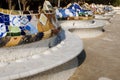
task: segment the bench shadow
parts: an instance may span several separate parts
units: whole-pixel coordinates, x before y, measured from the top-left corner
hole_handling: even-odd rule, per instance
[[[79,66],[84,62],[86,58],[86,53],[84,49],[77,57],[78,61],[78,66]]]

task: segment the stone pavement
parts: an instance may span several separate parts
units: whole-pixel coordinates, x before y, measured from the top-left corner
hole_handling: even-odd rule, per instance
[[[105,30],[104,35],[96,38],[86,39],[82,40],[84,41],[84,48],[86,56],[86,58],[84,62],[79,66],[74,74],[74,75],[71,76],[69,80],[120,80],[120,50],[119,52],[120,48],[120,15],[115,15],[113,19],[111,19],[111,24],[104,27]]]

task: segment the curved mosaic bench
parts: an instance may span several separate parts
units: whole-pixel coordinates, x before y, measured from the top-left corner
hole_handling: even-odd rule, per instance
[[[74,21],[59,21],[60,24],[63,28],[68,29],[72,32],[76,34],[81,38],[90,38],[100,36],[102,33],[103,35],[103,28],[106,24],[107,23],[101,20],[87,20],[83,21],[85,20],[81,21],[76,21],[72,20]]]
[[[15,12],[10,14],[10,15],[2,12],[2,17],[0,16],[1,19],[4,15],[4,19],[5,18],[3,22],[0,22],[4,26],[3,30],[1,27],[2,34],[1,38],[0,59],[0,80],[18,79],[21,78],[34,75],[47,70],[51,69],[64,63],[74,58],[78,55],[80,54],[80,53],[83,49],[83,44],[81,40],[76,36],[75,36],[67,31],[65,31],[65,34],[62,33],[62,31],[61,29],[57,35],[56,29],[57,30],[60,28],[54,29],[57,27],[54,27],[54,15],[41,13],[40,14],[36,14],[20,15],[15,11]],[[65,39],[57,45],[51,48],[48,48],[51,46],[49,46],[51,42],[53,43],[62,35],[65,35]],[[36,25],[35,28],[31,28],[31,25],[30,25],[32,22],[32,25]],[[74,52],[71,52],[74,46],[75,47]],[[74,44],[70,46],[68,45],[72,43]],[[29,24],[25,25],[25,23],[31,23]],[[24,35],[22,31],[23,30],[24,31],[25,29]],[[10,18],[6,18],[6,14],[8,17]],[[20,44],[24,44],[25,45],[20,45]],[[29,17],[33,16],[32,17],[32,18]],[[53,15],[53,19],[52,17]],[[12,20],[11,18],[12,16]],[[54,32],[54,36],[53,34]],[[4,45],[3,43],[4,41]]]
[[[9,62],[14,61],[18,59],[28,57],[36,54],[38,54],[34,52],[38,50],[39,50],[40,53],[44,52],[44,51],[49,49],[49,44],[54,41],[57,34],[52,31],[58,31],[57,27],[55,26],[54,26],[53,22],[55,22],[55,18],[54,14],[46,14],[43,12],[37,14],[33,14],[27,11],[27,13],[25,14],[21,14],[21,12],[24,13],[24,12],[10,10],[0,9],[0,42],[0,62]],[[28,49],[32,49],[30,48],[34,47],[36,48],[35,51]],[[57,44],[56,42],[55,46]],[[37,42],[37,46],[36,44]],[[24,53],[23,51],[24,49]]]
[[[49,49],[50,46],[48,45],[52,42],[55,42],[56,38],[56,37],[60,31],[53,23],[54,22],[55,24],[55,18],[54,14],[47,14],[43,12],[36,14],[30,14],[29,12],[26,14],[19,14],[23,11],[14,11],[10,10],[0,9],[3,12],[0,12],[0,48],[0,62],[9,62],[17,60],[23,58],[31,56],[37,54],[38,52],[36,53],[37,49],[38,50],[40,54],[41,53]],[[60,41],[53,44],[51,45],[54,46],[61,42]],[[35,47],[35,51],[33,50],[28,50],[32,48]]]

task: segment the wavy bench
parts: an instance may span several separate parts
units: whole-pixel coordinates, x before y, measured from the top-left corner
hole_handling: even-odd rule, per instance
[[[56,34],[52,34],[55,32],[53,32],[56,27],[56,26],[51,22],[55,20],[55,16],[48,13],[41,12],[37,14],[29,14],[31,13],[27,11],[25,15],[19,13],[19,11],[15,11],[9,10],[0,9],[0,23],[3,23],[4,25],[4,31],[3,28],[2,29],[3,25],[1,27],[2,35],[0,35],[0,59],[0,80],[10,80],[17,79],[34,75],[54,68],[69,61],[73,59],[78,55],[80,54],[80,53],[83,49],[83,44],[81,40],[76,36],[67,31],[65,31],[65,37],[66,37],[62,42],[55,46],[51,48],[49,48],[49,43],[55,40],[58,35]],[[42,32],[42,38],[39,34],[39,32]],[[22,41],[23,45],[19,45]],[[70,51],[73,49],[74,47],[74,51]],[[30,24],[28,26],[28,23],[32,23]],[[9,28],[6,28],[6,24],[7,26]],[[7,42],[9,43],[6,44],[6,41]],[[25,35],[26,36],[21,36],[24,35]],[[72,44],[72,45],[69,44],[73,43]],[[34,28],[35,26],[35,30]],[[31,39],[32,37],[32,41]],[[4,41],[4,45],[3,43]]]
[[[1,45],[0,52],[0,80],[18,79],[21,78],[34,75],[44,71],[46,71],[60,65],[65,63],[71,60],[81,53],[80,52],[83,50],[83,44],[81,40],[76,36],[67,31],[65,31],[66,39],[59,44],[51,48],[48,47],[49,43],[55,39],[57,35],[53,36],[52,35],[52,30],[53,30],[57,27],[51,22],[55,20],[55,19],[54,15],[48,14],[44,14],[46,13],[42,12],[38,14],[29,14],[21,15],[15,11],[14,10],[15,14],[14,14],[10,11],[2,9],[2,13],[0,13],[1,18],[0,19],[3,24],[7,26],[9,30],[6,30],[6,26],[3,31],[2,27],[1,25],[1,29],[3,32],[1,36],[0,37],[1,38],[0,41],[1,42],[0,47]],[[36,31],[30,26],[29,28],[27,23],[31,23],[37,30],[34,34],[33,32]],[[17,45],[22,42],[24,42],[23,38],[25,38],[26,44],[21,45]],[[39,32],[43,32],[42,38],[40,35],[36,35],[38,34],[40,34],[36,32],[38,31]],[[20,36],[23,35],[22,30],[26,33],[25,36]],[[71,51],[74,47],[74,51],[75,52]],[[69,45],[72,43],[73,43],[71,46]],[[7,41],[9,43],[7,44],[6,44]],[[3,42],[5,42],[5,43],[4,45]],[[3,35],[4,32],[5,35]],[[10,27],[13,26],[12,28]],[[31,34],[28,33],[30,33],[31,31]],[[32,37],[32,42],[31,40]],[[36,39],[39,38],[41,39]],[[1,12],[1,8],[0,10]],[[20,18],[20,22],[19,20]],[[22,24],[22,28],[21,26]],[[17,29],[16,27],[17,25]],[[18,35],[18,39],[17,37]],[[26,38],[27,36],[27,40]]]

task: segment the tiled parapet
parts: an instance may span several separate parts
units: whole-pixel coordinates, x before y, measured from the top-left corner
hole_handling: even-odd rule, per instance
[[[30,14],[23,14],[21,13],[20,15],[20,11],[9,10],[1,9],[0,8],[1,13],[0,11],[0,47],[7,47],[19,45],[24,44],[30,43],[41,40],[46,39],[52,37],[53,37],[53,35],[52,30],[56,29],[56,27],[52,22],[52,21],[56,22],[55,19],[54,13],[52,14],[45,14],[45,13],[41,11],[40,13],[34,14],[28,13]]]
[[[40,13],[34,14],[29,13],[25,14],[20,14],[22,11],[21,12],[19,11],[10,10],[0,9],[0,43],[0,62],[8,62],[8,63],[12,61],[18,60],[19,62],[19,59],[28,57],[39,53],[43,53],[45,51],[61,42],[64,39],[59,37],[62,37],[61,34],[62,29],[59,30],[55,24],[56,24],[55,16],[54,13],[49,14],[45,13],[42,10]],[[48,45],[52,43],[53,43],[52,46]],[[65,38],[65,35],[64,36]],[[57,40],[58,39],[60,40]],[[33,49],[35,50],[32,50]],[[2,64],[3,66],[3,63]]]

